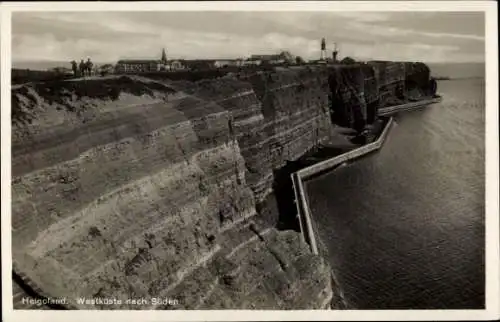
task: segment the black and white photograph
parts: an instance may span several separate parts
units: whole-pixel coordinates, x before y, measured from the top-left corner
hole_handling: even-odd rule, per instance
[[[498,40],[496,2],[474,1],[442,4],[432,11],[432,1],[405,8],[400,1],[367,4],[296,2],[260,4],[243,2],[193,2],[177,7],[167,3],[89,4],[2,4],[2,44],[2,242],[3,302],[11,314],[78,310],[121,314],[118,320],[146,320],[149,313],[157,320],[229,320],[222,312],[232,313],[231,321],[263,320],[269,312],[280,320],[326,318],[366,312],[402,312],[399,318],[419,320],[415,312],[455,312],[457,317],[499,319],[498,214]]]

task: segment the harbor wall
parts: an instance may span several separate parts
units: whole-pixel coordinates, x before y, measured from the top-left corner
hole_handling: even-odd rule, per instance
[[[389,118],[380,136],[373,142],[362,146],[345,153],[317,163],[302,169],[292,174],[293,187],[296,198],[297,212],[300,223],[301,232],[303,236],[303,240],[308,243],[313,254],[319,255],[317,235],[317,231],[313,225],[314,219],[312,216],[305,186],[305,182],[312,177],[333,169],[338,166],[356,159],[378,150],[382,147],[393,123],[393,118]]]

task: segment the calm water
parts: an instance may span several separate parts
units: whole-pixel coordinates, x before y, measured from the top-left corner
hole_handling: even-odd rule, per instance
[[[439,92],[444,96],[443,103],[432,105],[423,110],[410,112],[399,116],[382,150],[307,183],[307,188],[313,214],[320,237],[327,246],[331,263],[350,306],[362,309],[397,309],[402,308],[425,309],[484,309],[484,144],[484,78],[439,82]]]

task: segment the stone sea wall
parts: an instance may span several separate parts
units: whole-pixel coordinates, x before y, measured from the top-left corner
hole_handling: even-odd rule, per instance
[[[73,299],[80,297],[113,298],[122,302],[103,309],[247,309],[317,309],[329,307],[338,297],[329,266],[323,257],[313,255],[297,231],[276,229],[277,211],[272,205],[274,173],[289,161],[297,159],[320,143],[330,140],[335,134],[332,117],[339,109],[335,103],[333,91],[339,83],[350,86],[340,94],[344,114],[352,124],[366,123],[375,118],[381,91],[389,91],[389,81],[373,68],[365,65],[348,69],[313,67],[236,74],[197,82],[127,76],[29,84],[12,88],[12,238],[15,273],[27,277],[46,294]],[[176,305],[153,305],[153,298],[177,299]],[[149,304],[137,305],[125,302],[132,298],[149,299]],[[72,302],[74,308],[96,308],[91,305]],[[426,81],[417,77],[411,84]],[[407,77],[403,68],[403,83]]]

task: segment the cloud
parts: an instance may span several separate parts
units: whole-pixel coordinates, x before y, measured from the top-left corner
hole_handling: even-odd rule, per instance
[[[361,22],[377,22],[386,21],[391,18],[389,13],[377,12],[336,12],[335,14],[339,17],[343,17],[348,19],[352,21]]]
[[[419,31],[424,33],[451,34],[467,36],[467,35],[484,37],[485,33],[485,16],[483,12],[401,12],[392,12],[390,19],[377,23],[380,25],[399,27]]]
[[[12,15],[13,51],[13,61],[44,60],[68,60],[90,56],[96,61],[115,61],[121,58],[157,58],[164,46],[169,57],[186,58],[219,58],[244,57],[253,54],[275,52],[281,50],[288,50],[307,59],[318,58],[320,39],[326,36],[328,48],[332,48],[332,42],[338,43],[343,56],[406,60],[441,61],[458,60],[484,61],[484,15],[475,13],[470,14],[423,12],[229,12],[200,12],[19,12]],[[467,27],[464,22],[470,23],[471,28]]]

